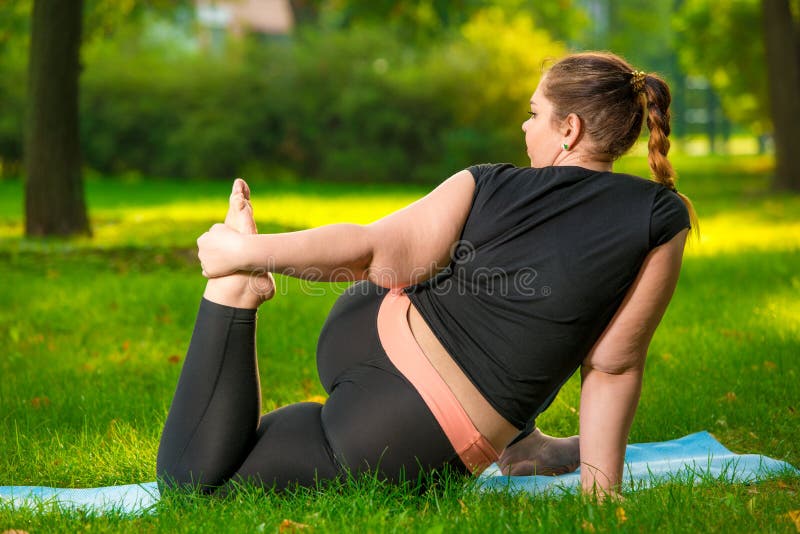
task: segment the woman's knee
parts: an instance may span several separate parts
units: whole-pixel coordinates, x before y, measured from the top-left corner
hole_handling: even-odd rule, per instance
[[[205,493],[209,493],[222,484],[226,479],[206,469],[192,469],[187,466],[165,465],[157,464],[157,480],[160,491],[176,490],[185,491],[199,491]]]
[[[216,460],[212,460],[204,453],[205,449],[194,451],[188,448],[180,450],[166,446],[163,442],[159,448],[157,459],[156,474],[160,489],[176,489],[193,491],[197,490],[207,493],[224,483],[236,467],[232,468],[230,458],[222,464],[218,459],[226,455],[218,455]]]
[[[312,488],[322,481],[335,479],[339,474],[339,468],[323,428],[320,415],[322,407],[319,403],[303,402],[282,407],[264,416],[258,430],[258,439],[250,454],[236,471],[232,478],[233,483],[246,483],[279,490],[298,485]]]

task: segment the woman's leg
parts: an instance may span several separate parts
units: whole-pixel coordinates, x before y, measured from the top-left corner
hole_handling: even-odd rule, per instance
[[[260,391],[255,350],[256,309],[263,300],[271,297],[273,293],[257,294],[249,287],[249,277],[243,273],[209,280],[200,306],[188,351],[161,438],[157,462],[157,474],[166,484],[215,486],[220,484],[239,467],[257,439],[256,431],[260,414]],[[234,185],[226,223],[243,232],[255,232],[247,186],[239,179]],[[264,278],[263,282],[270,283],[272,278]]]
[[[236,483],[244,481],[282,489],[290,485],[314,486],[318,481],[334,479],[347,470],[353,475],[370,471],[380,478],[397,482],[403,480],[425,482],[427,473],[445,470],[467,475],[466,469],[433,415],[416,390],[390,361],[380,342],[377,331],[377,313],[386,290],[367,282],[360,282],[349,287],[329,312],[317,344],[317,362],[322,383],[330,395],[325,404],[302,403],[284,407],[264,416],[257,432],[258,440],[247,458],[221,492],[226,492]]]
[[[322,344],[332,363],[322,375],[330,396],[324,407],[315,403],[301,403],[275,410],[259,419],[259,390],[254,338],[256,300],[248,293],[245,280],[227,277],[209,281],[198,315],[194,333],[162,437],[158,460],[158,478],[170,485],[199,484],[208,489],[223,485],[217,492],[226,493],[235,482],[248,481],[279,488],[295,484],[311,486],[319,480],[336,478],[346,467],[354,472],[375,471],[389,480],[414,479],[420,474],[448,465],[466,474],[465,468],[429,410],[412,385],[391,364],[377,341],[376,308],[373,294],[356,306],[361,312],[341,314],[341,319],[327,325],[329,333],[338,332]]]
[[[201,302],[190,344],[161,438],[157,461],[158,478],[168,485],[187,485],[216,486],[224,482],[239,466],[250,451],[255,441],[260,412],[260,393],[255,352],[255,332],[256,310],[231,307],[215,303],[204,298]]]
[[[469,472],[429,408],[412,384],[401,374],[384,353],[378,353],[375,357],[340,374],[322,411],[322,425],[339,462],[355,474],[369,472],[393,482],[423,482],[427,474],[445,469],[465,475]]]
[[[445,470],[467,474],[467,470],[421,397],[384,355],[375,354],[373,358],[353,366],[339,375],[325,404],[301,403],[283,407],[264,416],[258,431],[258,439],[247,458],[220,493],[227,493],[235,483],[248,482],[271,488],[282,489],[296,484],[313,488],[318,481],[334,479],[347,471],[354,475],[368,472],[393,482],[426,483],[426,474]]]

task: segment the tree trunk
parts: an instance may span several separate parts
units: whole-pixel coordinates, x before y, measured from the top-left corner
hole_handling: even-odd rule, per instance
[[[787,190],[800,191],[800,159],[796,154],[800,141],[800,46],[798,42],[797,25],[794,21],[788,0],[762,0],[762,6],[769,91],[776,155],[776,174],[773,188],[777,190]]]
[[[29,73],[27,122],[25,160],[27,178],[25,207],[26,219],[26,234],[30,236],[90,234],[83,192],[79,139],[78,104],[79,53],[81,38],[82,0],[35,0],[32,13]]]

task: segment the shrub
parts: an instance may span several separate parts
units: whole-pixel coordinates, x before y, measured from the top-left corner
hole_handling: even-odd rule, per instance
[[[562,55],[564,49],[523,15],[509,19],[497,8],[478,12],[455,34],[444,34],[441,40],[423,48],[410,46],[387,30],[379,27],[355,27],[346,31],[303,30],[289,40],[253,41],[232,48],[223,56],[109,45],[88,55],[81,81],[81,138],[85,164],[102,174],[120,174],[134,171],[153,176],[228,178],[247,171],[283,179],[291,176],[340,181],[411,181],[433,183],[472,163],[482,161],[524,161],[524,146],[520,126],[545,57]],[[19,157],[19,121],[6,110],[0,121],[0,152],[4,159]],[[6,97],[17,85],[0,83],[0,96]]]

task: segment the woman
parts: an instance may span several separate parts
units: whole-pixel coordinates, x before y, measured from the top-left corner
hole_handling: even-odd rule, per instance
[[[530,118],[522,124],[531,168],[479,164],[452,176],[420,200],[369,225],[337,224],[287,234],[257,235],[245,182],[235,181],[228,218],[198,239],[199,257],[207,283],[190,346],[163,433],[158,456],[158,477],[169,484],[198,484],[210,491],[226,491],[232,482],[251,481],[277,488],[332,479],[346,472],[376,471],[388,480],[412,479],[442,469],[476,473],[497,460],[506,474],[557,473],[581,468],[582,488],[604,494],[619,491],[626,441],[639,396],[647,347],[677,284],[687,232],[695,218],[689,200],[675,191],[673,170],[667,159],[670,94],[658,76],[643,74],[613,54],[587,53],[569,56],[549,69],[531,98]],[[256,308],[275,294],[271,271],[318,280],[356,280],[334,305],[320,334],[317,350],[318,372],[329,397],[325,404],[299,403],[262,415],[254,342]],[[535,430],[534,421],[577,367],[582,374],[580,436],[557,440]],[[645,117],[650,130],[649,161],[655,181],[612,172],[613,161],[629,150],[640,134]],[[253,271],[261,273],[259,292],[250,283]]]

